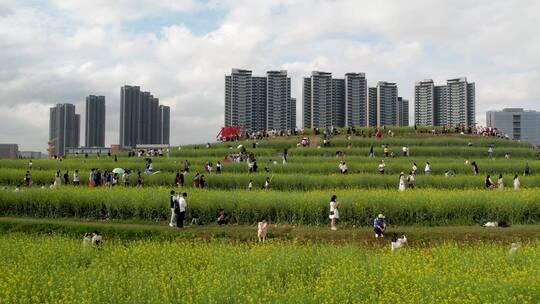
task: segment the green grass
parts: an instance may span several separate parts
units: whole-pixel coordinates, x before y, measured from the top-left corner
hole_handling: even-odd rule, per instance
[[[272,222],[311,225],[325,225],[328,221],[328,204],[331,194],[337,194],[340,204],[340,219],[345,224],[361,226],[370,226],[373,217],[381,212],[387,215],[389,223],[399,225],[423,225],[434,226],[457,225],[472,225],[489,221],[506,221],[513,224],[540,224],[540,203],[537,190],[524,190],[520,191],[456,190],[450,191],[429,189],[401,192],[394,190],[339,190],[317,191],[255,191],[189,190],[188,220],[193,212],[198,214],[205,223],[214,222],[217,208],[225,208],[233,223],[246,224],[255,224],[262,215],[269,216]],[[170,188],[128,188],[98,189],[79,188],[77,192],[68,187],[60,189],[33,189],[16,193],[9,191],[0,191],[0,216],[26,216],[50,218],[71,217],[85,219],[133,219],[153,222],[166,220],[170,213],[168,195]]]

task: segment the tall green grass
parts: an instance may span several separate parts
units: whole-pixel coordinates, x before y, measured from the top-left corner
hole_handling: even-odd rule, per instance
[[[340,203],[340,222],[352,225],[368,226],[372,224],[373,217],[380,213],[384,213],[389,223],[396,225],[467,225],[504,220],[513,224],[540,224],[540,202],[537,190],[506,191],[457,190],[451,192],[431,189],[401,192],[390,190],[328,190],[324,191],[250,191],[188,190],[188,219],[194,213],[198,214],[204,222],[214,222],[217,208],[225,208],[233,223],[246,224],[253,224],[263,215],[269,216],[272,222],[315,225],[322,225],[328,223],[328,204],[331,195],[336,194]],[[11,191],[0,191],[0,216],[26,216],[51,218],[70,217],[85,219],[134,219],[148,221],[162,221],[167,219],[170,214],[168,194],[171,188],[146,188],[80,189],[76,191],[67,188],[50,190],[46,189],[33,189],[15,193]]]

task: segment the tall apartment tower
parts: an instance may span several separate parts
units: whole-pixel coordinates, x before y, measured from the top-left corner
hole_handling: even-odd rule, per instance
[[[420,81],[415,83],[415,124],[420,125],[432,126],[436,125],[435,112],[435,86],[433,80],[429,79],[428,80]]]
[[[50,108],[49,137],[49,155],[64,156],[67,148],[75,148],[79,146],[80,142],[80,115],[75,113],[75,105],[67,103],[63,104],[58,104],[54,107]]]
[[[159,126],[160,126],[158,130],[159,134],[159,142],[162,144],[170,145],[170,107],[168,106],[160,105],[159,108]]]
[[[338,127],[344,127],[346,123],[346,117],[345,84],[345,79],[339,79],[333,78],[332,81],[332,125]]]
[[[325,127],[333,125],[333,117],[332,112],[333,108],[332,103],[332,74],[328,72],[313,71],[311,77],[304,78],[303,89],[304,126],[306,128]]]
[[[287,127],[288,129],[292,129],[296,128],[297,124],[296,123],[297,116],[296,115],[296,98],[291,98],[289,104],[288,110],[289,112],[288,117],[289,117],[288,121],[288,125]]]
[[[377,87],[369,87],[368,92],[368,96],[367,117],[367,126],[370,127],[376,127],[377,125]]]
[[[141,92],[140,86],[126,86],[121,87],[120,131],[120,144],[122,147],[133,148],[138,144],[164,144],[161,137],[165,127],[168,135],[169,126],[165,126],[161,117],[159,99],[154,97],[150,92]],[[166,121],[168,123],[170,119]]]
[[[105,119],[106,115],[105,106],[105,96],[100,96],[90,95],[86,97],[86,106],[85,129],[85,147],[105,147]]]
[[[270,130],[274,129],[278,130],[294,128],[296,126],[291,124],[292,116],[293,112],[291,100],[291,79],[287,75],[287,71],[267,71],[267,103],[266,114],[267,112],[266,128]]]
[[[291,83],[290,79],[287,75],[287,71],[268,71],[265,77],[252,76],[252,70],[232,69],[231,75],[225,75],[225,126],[243,126],[245,130],[250,132],[276,129],[280,130],[294,127],[296,118],[296,100],[291,99]]]
[[[380,127],[385,126],[398,125],[397,104],[398,93],[398,89],[396,83],[392,83],[381,81],[377,83],[377,126]]]
[[[467,127],[475,125],[475,83],[468,83],[466,77],[461,78],[451,79],[447,81],[446,106],[446,124],[451,127],[462,126]]]
[[[400,126],[409,126],[409,100],[403,98],[398,96],[397,101],[397,125]]]
[[[368,88],[365,73],[347,73],[345,76],[345,126],[366,126],[368,123]]]
[[[415,124],[420,125],[424,125],[437,126],[444,125],[452,127],[461,126],[473,126],[475,122],[475,83],[468,83],[466,78],[458,78],[448,80],[446,85],[440,86],[436,86],[431,79],[415,83]]]

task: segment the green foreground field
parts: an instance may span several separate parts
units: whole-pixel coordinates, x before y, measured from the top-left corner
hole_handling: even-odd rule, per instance
[[[392,253],[387,247],[372,249],[349,244],[305,243],[270,241],[264,244],[211,241],[152,241],[104,242],[101,248],[83,247],[81,241],[59,236],[46,236],[40,237],[16,234],[0,235],[0,300],[10,303],[294,303],[538,303],[540,299],[540,263],[540,245],[536,243],[523,243],[512,255],[507,244],[490,244],[458,245],[451,242],[431,247],[403,247]]]

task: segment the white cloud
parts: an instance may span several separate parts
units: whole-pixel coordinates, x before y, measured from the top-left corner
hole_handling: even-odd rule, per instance
[[[492,1],[398,1],[384,2],[362,1],[307,1],[302,0],[262,1],[247,0],[223,1],[124,0],[116,1],[53,1],[36,6],[9,0],[0,4],[0,103],[3,115],[0,119],[1,141],[18,140],[23,149],[45,150],[48,133],[48,105],[73,101],[82,115],[84,97],[89,94],[104,94],[107,99],[107,144],[116,143],[118,138],[119,87],[125,84],[139,85],[159,97],[162,103],[171,106],[172,143],[201,142],[212,140],[223,122],[223,77],[234,67],[254,69],[254,74],[262,74],[271,69],[287,69],[291,76],[299,114],[301,106],[301,78],[314,70],[330,71],[340,78],[347,72],[366,72],[370,86],[379,80],[396,81],[401,95],[413,101],[413,85],[416,80],[431,78],[440,83],[449,78],[466,76],[477,85],[477,116],[482,122],[485,110],[518,105],[539,110],[537,101],[540,91],[536,85],[540,79],[540,38],[535,31],[540,13],[540,4],[536,1],[500,0]],[[204,19],[208,11],[223,10],[227,12],[221,20],[216,20],[216,28],[203,33],[181,18],[158,28],[152,25],[135,31],[125,27],[127,21],[159,19],[162,14],[177,13],[196,14]],[[4,114],[15,108],[16,116]]]

